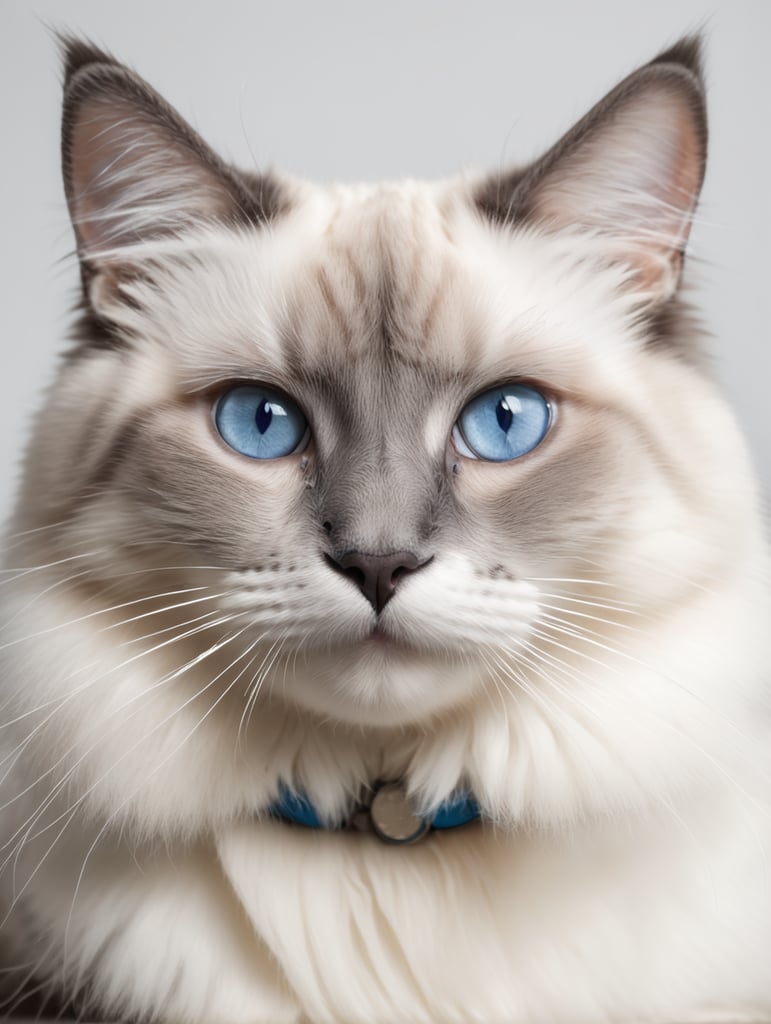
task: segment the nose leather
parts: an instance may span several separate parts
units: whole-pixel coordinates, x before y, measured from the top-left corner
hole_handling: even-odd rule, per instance
[[[379,614],[392,597],[403,578],[424,566],[430,559],[421,560],[417,555],[408,551],[395,552],[382,555],[376,555],[353,551],[349,551],[338,557],[330,556],[329,561],[330,566],[344,576],[352,580],[375,610]]]

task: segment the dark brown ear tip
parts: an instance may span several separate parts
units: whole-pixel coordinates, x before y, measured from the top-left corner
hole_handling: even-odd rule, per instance
[[[684,68],[692,74],[702,88],[704,87],[704,63],[703,59],[704,47],[704,38],[701,32],[697,32],[685,36],[672,45],[661,52],[650,62],[648,66],[663,65],[678,65]]]
[[[57,36],[63,67],[64,88],[68,87],[74,77],[83,69],[89,66],[98,64],[115,66],[120,64],[113,56],[90,41],[61,31]]]

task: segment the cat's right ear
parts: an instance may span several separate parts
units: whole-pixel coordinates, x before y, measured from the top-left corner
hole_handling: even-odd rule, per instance
[[[121,300],[120,283],[134,275],[139,258],[154,241],[182,234],[207,222],[260,223],[275,213],[277,187],[266,179],[251,183],[220,160],[189,125],[138,75],[94,46],[76,39],[62,39],[65,70],[62,139],[63,176],[68,205],[76,236],[87,300],[96,313],[106,315],[107,306]]]

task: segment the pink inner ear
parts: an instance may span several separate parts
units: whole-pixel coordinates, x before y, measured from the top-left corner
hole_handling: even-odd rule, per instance
[[[679,279],[682,267],[684,249],[690,232],[692,215],[701,185],[702,156],[700,143],[689,111],[681,109],[678,122],[677,145],[673,147],[675,156],[670,162],[669,174],[662,176],[662,186],[658,196],[659,204],[651,211],[656,227],[651,235],[649,244],[629,254],[630,261],[635,267],[638,286],[645,292],[673,291]]]
[[[669,191],[664,194],[662,198],[673,210],[681,213],[680,219],[673,217],[673,237],[680,240],[678,248],[682,249],[690,231],[691,218],[701,186],[704,156],[694,123],[689,111],[681,109],[678,124],[676,153],[669,182]]]
[[[122,152],[128,147],[125,138],[122,143],[118,141],[115,120],[102,103],[86,103],[79,110],[80,117],[73,131],[70,163],[72,191],[73,217],[84,250],[100,249],[113,234],[109,223],[111,210],[115,208],[120,192],[109,176],[119,174]]]
[[[184,230],[210,218],[225,214],[233,202],[229,191],[214,169],[167,125],[152,118],[122,98],[100,97],[80,103],[72,136],[70,156],[71,210],[81,252],[91,255],[148,239],[162,233]]]

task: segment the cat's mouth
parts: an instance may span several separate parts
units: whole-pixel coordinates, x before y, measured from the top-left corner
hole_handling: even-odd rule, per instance
[[[333,646],[327,644],[299,659],[290,658],[288,673],[279,673],[280,693],[292,698],[295,703],[328,718],[362,727],[388,728],[412,725],[436,714],[445,708],[465,701],[478,684],[477,673],[470,671],[468,659],[447,659],[447,653],[420,646],[400,631],[397,625],[376,621],[358,637],[342,638]]]
[[[366,648],[385,652],[404,653],[415,653],[415,649],[408,643],[402,639],[398,638],[391,632],[385,629],[378,620],[364,640],[364,644]]]
[[[376,624],[371,631],[366,642],[382,645],[395,642],[393,638],[384,631],[379,624]]]

